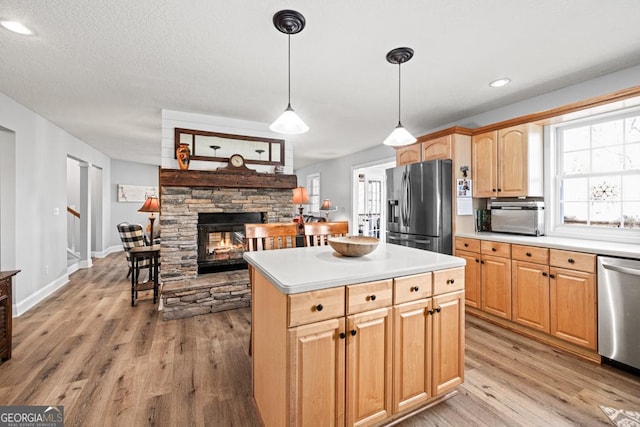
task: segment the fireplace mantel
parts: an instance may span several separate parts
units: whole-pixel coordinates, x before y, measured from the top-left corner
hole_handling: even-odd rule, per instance
[[[231,172],[222,170],[216,171],[195,170],[163,169],[160,170],[159,180],[160,186],[183,187],[209,187],[232,188],[261,188],[284,189],[294,189],[297,185],[297,179],[296,175],[281,174],[271,174],[252,172]]]

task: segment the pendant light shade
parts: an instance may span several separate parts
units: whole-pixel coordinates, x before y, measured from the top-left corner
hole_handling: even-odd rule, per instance
[[[288,105],[284,112],[270,125],[270,129],[275,132],[286,134],[298,134],[306,132],[310,129],[299,116],[295,112],[291,106],[291,35],[296,34],[303,30],[305,25],[305,19],[303,15],[296,11],[292,10],[283,10],[276,13],[273,18],[274,25],[279,31],[288,35]]]
[[[412,58],[414,53],[412,49],[407,47],[399,47],[387,53],[386,58],[389,63],[398,65],[398,123],[396,127],[389,136],[385,139],[383,143],[390,146],[400,146],[412,144],[418,140],[402,126],[401,121],[401,64],[408,61]]]

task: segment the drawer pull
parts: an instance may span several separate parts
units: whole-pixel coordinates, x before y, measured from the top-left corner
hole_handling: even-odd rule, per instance
[[[493,247],[490,249],[494,252],[498,251],[497,250],[497,249]]]
[[[449,279],[445,282],[448,284],[454,284],[455,280],[453,279]]]
[[[419,287],[417,286],[415,286],[411,288],[411,291],[415,292],[419,291]]]
[[[323,305],[321,304],[319,304],[315,307],[317,311],[322,311],[323,309]]]
[[[355,330],[351,330],[350,332],[351,336],[355,336],[357,333],[357,331]]]
[[[576,261],[572,258],[570,258],[567,260],[570,264],[574,264],[575,262]]]
[[[464,243],[464,247],[468,247],[469,246],[468,243]]]
[[[529,252],[525,252],[527,253],[525,254],[527,257],[531,257],[533,255]]]
[[[346,337],[346,336],[345,332],[341,332],[339,335],[340,339],[345,339]]]
[[[371,301],[375,301],[376,300],[376,296],[377,295],[373,294],[367,298]]]
[[[441,307],[438,307],[434,310],[438,313],[440,313],[441,309]]]

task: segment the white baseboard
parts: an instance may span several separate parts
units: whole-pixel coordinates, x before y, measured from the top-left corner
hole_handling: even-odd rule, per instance
[[[61,288],[69,282],[69,277],[67,273],[47,285],[25,299],[14,305],[14,316],[20,316],[46,298]]]
[[[116,245],[118,246],[112,246],[107,248],[102,251],[93,251],[92,253],[92,257],[101,258],[103,258],[114,252],[122,252],[124,248],[120,245]]]

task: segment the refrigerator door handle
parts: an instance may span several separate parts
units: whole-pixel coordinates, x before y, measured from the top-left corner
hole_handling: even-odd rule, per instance
[[[407,169],[403,172],[401,186],[401,219],[402,225],[406,227],[409,226],[411,206],[411,195],[410,176]]]

